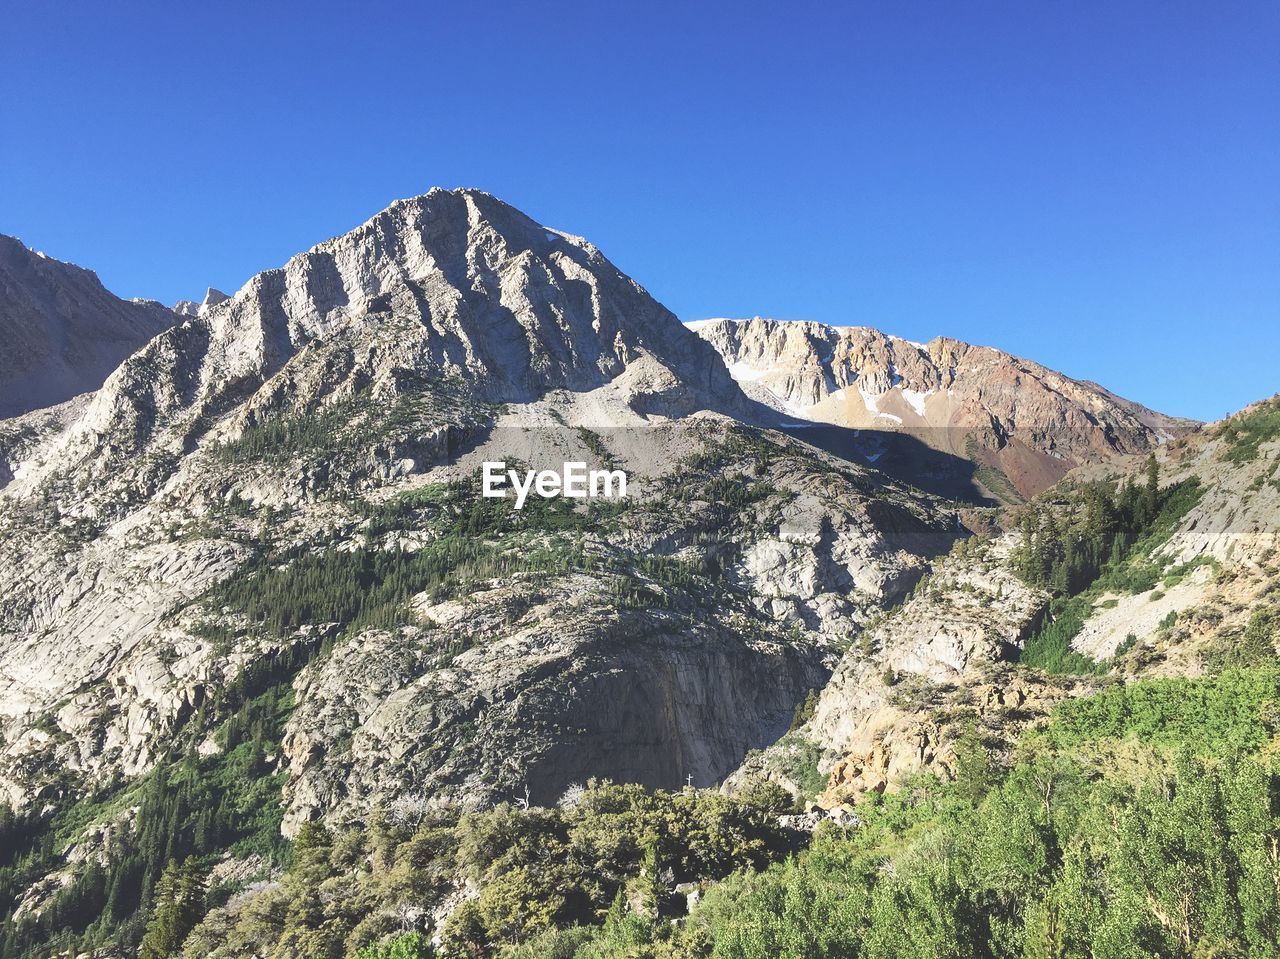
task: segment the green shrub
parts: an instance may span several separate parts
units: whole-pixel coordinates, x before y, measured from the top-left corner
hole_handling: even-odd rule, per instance
[[[1280,434],[1280,396],[1263,403],[1248,413],[1229,419],[1223,427],[1220,434],[1228,446],[1223,458],[1234,463],[1243,463],[1257,458],[1261,444],[1275,440]]]
[[[434,959],[435,953],[428,939],[420,933],[412,932],[394,937],[377,944],[364,947],[353,954],[351,959]]]

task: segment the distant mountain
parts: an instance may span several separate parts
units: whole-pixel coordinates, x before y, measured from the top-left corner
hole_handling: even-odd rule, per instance
[[[198,303],[190,300],[179,300],[172,308],[175,313],[181,316],[197,316],[212,307],[228,299],[228,295],[217,289],[209,287],[202,302]]]
[[[796,421],[867,431],[860,439],[846,439],[847,446],[878,466],[928,487],[929,470],[953,471],[953,492],[968,480],[999,500],[1014,500],[1039,493],[1076,465],[1123,453],[1146,452],[1196,423],[1156,413],[1092,383],[1075,380],[1033,362],[993,349],[938,336],[927,344],[907,341],[866,327],[834,327],[812,322],[782,321],[758,318],[748,320],[712,319],[688,324],[720,352],[735,379],[751,397]],[[921,445],[946,457],[921,456]]]
[[[153,336],[176,323],[179,317],[156,302],[122,300],[106,290],[93,272],[30,250],[15,238],[0,235],[0,343],[0,419],[60,403],[74,396],[97,389],[120,362]]]

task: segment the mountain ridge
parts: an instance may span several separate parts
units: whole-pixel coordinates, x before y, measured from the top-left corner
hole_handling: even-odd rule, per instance
[[[108,291],[93,270],[55,259],[25,246],[18,238],[0,235],[0,337],[7,345],[0,359],[0,419],[55,405],[98,388],[119,363],[148,340],[177,322],[178,317],[155,301],[119,299]]]
[[[1116,454],[1144,453],[1196,425],[1193,421],[1165,416],[1090,382],[1073,379],[1040,364],[991,347],[977,346],[942,335],[920,344],[864,326],[834,326],[808,321],[777,321],[758,317],[747,320],[718,319],[692,322],[690,327],[715,347],[745,391],[755,399],[804,423],[913,436],[926,446],[999,475],[1022,498],[1035,495],[1081,462],[1092,462]],[[863,445],[864,454],[879,466],[879,447],[874,441]],[[909,460],[904,469],[921,468]]]

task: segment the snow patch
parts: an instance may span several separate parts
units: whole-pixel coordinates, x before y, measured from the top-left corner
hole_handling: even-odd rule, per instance
[[[860,392],[867,410],[877,419],[885,419],[900,424],[903,422],[901,418],[893,414],[881,412],[878,407],[878,396],[860,388]]]
[[[752,382],[760,380],[772,373],[777,371],[775,366],[761,370],[756,368],[745,362],[740,361],[729,366],[729,371],[734,380],[740,382]]]
[[[925,418],[925,402],[927,398],[933,394],[933,390],[922,392],[904,388],[901,392],[903,397],[906,401],[920,417]]]
[[[926,350],[926,344],[924,343],[909,340],[898,336],[890,335],[889,340],[906,344],[918,350]]]

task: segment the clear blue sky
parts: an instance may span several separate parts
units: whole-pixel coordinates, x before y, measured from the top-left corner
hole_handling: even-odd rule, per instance
[[[174,301],[216,286],[231,292],[252,274],[365,219],[393,200],[438,185],[486,188],[549,225],[586,235],[681,317],[761,315],[874,325],[916,340],[942,334],[1010,349],[1169,412],[1211,419],[1280,389],[1280,10],[1276,2],[947,2],[836,4],[540,2],[462,4],[6,3],[0,33],[0,231],[95,270],[115,293]]]

